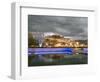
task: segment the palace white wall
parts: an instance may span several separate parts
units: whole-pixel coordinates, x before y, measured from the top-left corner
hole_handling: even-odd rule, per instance
[[[99,49],[100,42],[99,44],[100,40],[100,36],[99,38],[100,32],[100,22],[99,24],[100,18],[100,0],[1,0],[0,3],[0,82],[3,81],[14,81],[10,78],[11,60],[11,3],[13,2],[17,2],[15,1],[20,2],[18,1],[23,2],[31,2],[39,4],[54,5],[61,5],[62,7],[66,7],[67,5],[78,6],[88,6],[86,7],[92,6],[96,8],[97,8],[97,19],[96,23],[97,37],[96,41],[98,41],[93,45],[97,45],[96,50],[97,48],[98,55],[96,63],[97,67],[98,70],[96,71],[98,72],[97,75],[93,75],[79,76],[73,76],[57,78],[58,77],[54,78],[46,78],[34,79],[31,81],[42,82],[49,82],[53,81],[54,82],[56,81],[61,82],[61,81],[66,82],[100,82],[99,75],[100,77],[100,70],[99,72],[100,66],[99,59],[100,57],[100,52],[99,54],[100,48]]]

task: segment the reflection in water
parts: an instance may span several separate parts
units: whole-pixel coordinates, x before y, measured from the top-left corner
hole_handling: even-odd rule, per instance
[[[67,65],[72,64],[87,64],[88,62],[87,61],[88,57],[87,52],[87,48],[79,49],[81,48],[77,49],[76,48],[76,52],[73,47],[73,51],[75,51],[73,53],[69,55],[70,54],[55,54],[57,53],[53,54],[32,54],[28,56],[29,64],[27,65],[32,66],[37,66],[52,65],[66,65],[69,64]],[[38,51],[37,49],[36,51]],[[44,51],[46,51],[45,49]]]

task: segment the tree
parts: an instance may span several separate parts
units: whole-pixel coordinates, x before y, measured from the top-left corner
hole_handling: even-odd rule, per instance
[[[39,45],[38,41],[33,37],[32,33],[28,33],[28,47],[38,47]]]

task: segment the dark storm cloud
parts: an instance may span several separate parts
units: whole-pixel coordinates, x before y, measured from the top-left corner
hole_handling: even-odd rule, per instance
[[[56,32],[63,35],[73,37],[71,38],[80,39],[87,39],[87,28],[88,18],[86,17],[76,17],[62,16],[49,16],[35,15],[29,15],[28,18],[28,28],[29,32]]]

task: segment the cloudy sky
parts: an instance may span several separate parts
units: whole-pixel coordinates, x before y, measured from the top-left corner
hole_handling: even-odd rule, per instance
[[[56,32],[62,35],[74,38],[75,39],[87,39],[87,36],[88,32],[87,34],[88,30],[87,32],[88,24],[88,18],[86,17],[76,17],[62,16],[50,16],[36,15],[29,15],[28,18],[28,31],[31,32]]]

